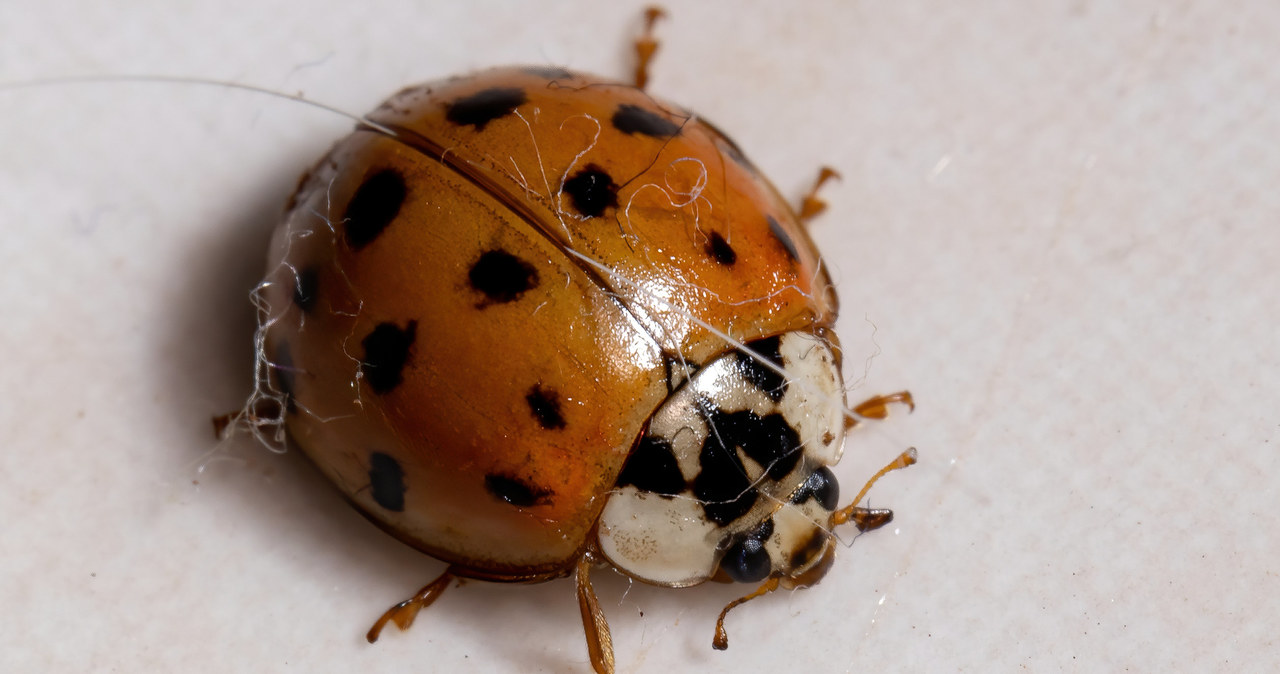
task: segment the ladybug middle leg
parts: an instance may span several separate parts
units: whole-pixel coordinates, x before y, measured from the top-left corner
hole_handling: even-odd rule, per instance
[[[593,668],[597,674],[614,674],[614,657],[609,626],[595,594],[589,576],[591,568],[596,562],[596,556],[589,551],[583,553],[577,562],[575,576],[578,600],[587,641],[588,650]]]

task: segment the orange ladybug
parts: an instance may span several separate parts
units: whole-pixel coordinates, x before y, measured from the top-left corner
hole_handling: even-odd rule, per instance
[[[367,635],[372,642],[389,619],[405,627],[457,577],[506,582],[539,582],[574,574],[592,663],[598,673],[614,669],[609,632],[588,577],[593,566],[605,563],[636,580],[676,588],[720,579],[761,585],[721,613],[714,646],[728,645],[722,623],[729,608],[774,589],[809,586],[825,574],[835,554],[831,529],[851,519],[864,530],[887,523],[890,511],[837,506],[838,486],[829,466],[840,460],[844,432],[859,417],[881,417],[888,402],[912,403],[907,392],[875,398],[849,412],[844,401],[834,288],[802,221],[822,208],[812,194],[798,215],[726,135],[704,119],[644,93],[645,67],[654,50],[651,9],[634,85],[550,67],[509,67],[403,89],[376,109],[302,178],[270,245],[268,272],[260,288],[259,373],[262,384],[254,402],[275,401],[288,436],[370,520],[406,543],[449,564],[445,574],[384,615]],[[915,461],[911,449],[883,472]]]

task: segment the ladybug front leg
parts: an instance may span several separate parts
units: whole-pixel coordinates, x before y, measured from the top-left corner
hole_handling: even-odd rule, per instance
[[[446,569],[440,576],[420,590],[415,596],[396,605],[385,612],[370,629],[366,636],[369,643],[375,643],[381,631],[388,621],[393,621],[402,630],[409,629],[420,610],[429,606],[438,598],[454,579],[453,566]]]
[[[592,565],[596,562],[593,553],[585,552],[578,560],[576,568],[576,583],[578,600],[587,641],[588,650],[593,668],[597,674],[614,674],[614,658],[610,632],[607,621],[592,587],[589,575]]]
[[[746,602],[779,589],[780,578],[775,576],[767,580],[753,592],[729,603],[722,611],[717,620],[713,644],[713,648],[717,650],[725,650],[728,646],[728,639],[727,632],[724,627],[724,622],[729,611]]]

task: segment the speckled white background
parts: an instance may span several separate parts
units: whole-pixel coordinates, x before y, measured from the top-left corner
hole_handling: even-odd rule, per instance
[[[718,586],[675,591],[631,585],[610,573],[596,574],[623,672],[736,671],[1268,671],[1280,663],[1280,518],[1280,358],[1280,4],[1255,2],[922,1],[670,4],[652,90],[715,119],[788,194],[798,194],[822,163],[843,173],[814,232],[840,282],[851,398],[910,387],[920,410],[854,435],[838,472],[848,490],[908,443],[920,447],[921,465],[883,480],[871,502],[897,510],[894,526],[857,540],[818,589],[757,600],[731,616],[728,652],[709,649],[715,613],[742,588]],[[475,583],[451,591],[410,630],[368,647],[361,634],[380,613],[442,568],[366,524],[298,457],[233,445],[196,473],[212,449],[209,415],[237,407],[248,387],[252,313],[247,302],[275,216],[300,171],[350,126],[343,118],[291,102],[216,87],[114,83],[13,86],[55,76],[130,74],[196,76],[269,87],[361,113],[404,84],[511,61],[553,64],[624,76],[639,3],[359,3],[115,3],[9,0],[0,6],[0,622],[0,671],[587,671],[587,659],[570,581],[509,588]]]

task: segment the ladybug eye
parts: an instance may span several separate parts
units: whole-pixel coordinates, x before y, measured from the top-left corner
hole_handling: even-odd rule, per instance
[[[826,511],[833,511],[837,508],[839,496],[839,485],[833,473],[825,466],[821,466],[810,475],[806,480],[796,491],[790,501],[794,504],[801,504],[811,497],[817,500]]]
[[[737,582],[752,583],[764,580],[770,573],[772,566],[771,561],[762,541],[754,538],[747,538],[732,547],[721,561],[721,567],[731,579]]]
[[[811,485],[814,496],[826,510],[834,510],[838,507],[839,491],[839,485],[834,475],[827,467],[823,466],[807,479]]]
[[[764,580],[772,570],[772,562],[763,542],[773,535],[774,525],[772,518],[763,522],[744,539],[730,548],[721,562],[721,567],[735,582],[752,583]]]

